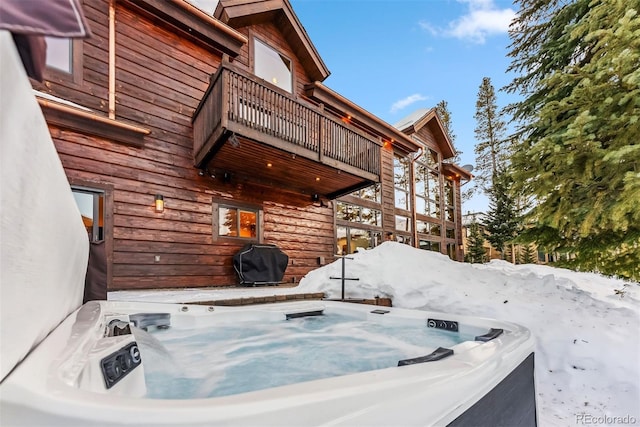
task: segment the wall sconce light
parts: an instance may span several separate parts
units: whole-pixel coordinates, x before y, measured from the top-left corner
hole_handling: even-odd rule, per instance
[[[316,193],[314,193],[311,197],[311,198],[313,202],[317,202],[320,201],[320,196]]]
[[[164,212],[164,203],[163,196],[159,194],[156,194],[155,197],[155,210],[157,213],[161,213]]]

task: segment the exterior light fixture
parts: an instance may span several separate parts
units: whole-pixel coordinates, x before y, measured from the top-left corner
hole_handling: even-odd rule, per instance
[[[320,181],[320,177],[316,177],[315,179],[316,181]]]
[[[267,167],[270,167],[268,168],[272,167],[272,163],[267,163]]]
[[[164,203],[163,196],[159,194],[156,194],[155,197],[155,210],[157,213],[161,213],[164,212]]]

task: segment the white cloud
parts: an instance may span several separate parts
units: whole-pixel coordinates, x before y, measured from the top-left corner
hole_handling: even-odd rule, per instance
[[[466,14],[455,20],[448,23],[447,28],[438,28],[428,22],[420,22],[419,26],[433,35],[457,38],[470,41],[481,44],[485,43],[487,37],[491,35],[506,33],[512,20],[516,17],[516,12],[510,8],[502,9],[498,9],[492,0],[457,0],[468,5],[468,10]]]
[[[399,111],[416,102],[423,101],[429,98],[420,94],[414,94],[407,97],[397,101],[392,104],[390,111],[392,114]]]

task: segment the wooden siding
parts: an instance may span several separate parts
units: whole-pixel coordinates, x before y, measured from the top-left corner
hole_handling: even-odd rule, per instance
[[[220,68],[222,58],[219,52],[197,43],[141,14],[127,2],[119,1],[116,5],[115,111],[117,119],[151,130],[138,146],[122,144],[88,131],[73,130],[63,124],[49,123],[53,139],[70,182],[100,189],[108,188],[109,205],[107,230],[110,240],[108,257],[112,262],[109,267],[109,290],[236,285],[237,281],[231,258],[247,241],[222,239],[214,241],[213,232],[212,203],[229,201],[260,207],[263,213],[263,242],[278,245],[291,258],[283,281],[296,283],[307,273],[320,265],[320,257],[332,262],[335,251],[335,222],[332,203],[310,205],[310,196],[285,191],[280,187],[199,175],[194,165],[192,117],[209,84],[210,76]],[[97,114],[107,115],[109,108],[108,2],[103,0],[84,0],[85,12],[94,36],[82,42],[81,79],[49,70],[44,84],[33,83],[36,88],[92,109]],[[275,24],[267,22],[238,29],[250,39],[231,64],[251,73],[251,38],[255,36],[270,44],[292,60],[294,68],[294,97],[316,108],[320,105],[304,96],[304,86],[313,82],[305,73],[300,61]],[[381,180],[383,231],[394,231],[393,149],[380,147],[379,172]],[[165,212],[156,214],[153,207],[155,194],[163,194],[165,202]],[[439,151],[433,136],[425,129],[426,143]],[[456,209],[459,216],[459,193],[456,191]]]
[[[309,205],[308,198],[257,186],[231,184],[199,175],[193,165],[193,146],[191,118],[208,85],[210,75],[216,71],[222,59],[218,54],[183,39],[126,7],[126,3],[118,3],[116,14],[116,117],[152,130],[140,147],[125,145],[100,137],[50,125],[53,139],[70,181],[100,188],[109,185],[113,199],[113,226],[111,230],[112,244],[109,290],[122,289],[232,285],[237,281],[231,258],[245,242],[213,242],[212,201],[230,200],[261,206],[264,213],[264,242],[279,245],[291,257],[284,281],[296,281],[318,266],[318,257],[331,258],[333,254],[333,211],[329,208]],[[87,0],[86,11],[95,37],[86,41],[84,49],[84,83],[78,86],[70,80],[48,81],[43,86],[50,93],[86,106],[106,115],[108,108],[108,77],[107,2]],[[165,212],[154,212],[153,203],[155,193],[164,194]]]

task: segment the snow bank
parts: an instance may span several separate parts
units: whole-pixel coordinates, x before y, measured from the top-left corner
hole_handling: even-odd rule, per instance
[[[602,424],[620,424],[626,416],[627,424],[640,425],[640,284],[605,277],[591,273],[580,273],[541,265],[515,265],[502,261],[493,261],[485,265],[457,263],[440,254],[421,250],[393,242],[386,242],[374,249],[353,254],[346,262],[346,276],[360,279],[346,282],[346,298],[371,298],[377,295],[392,297],[394,306],[431,310],[512,321],[527,326],[537,336],[536,375],[540,426],[563,426],[598,421]],[[325,292],[329,298],[341,297],[341,281],[329,278],[341,276],[341,259],[308,274],[296,289],[300,292]]]

